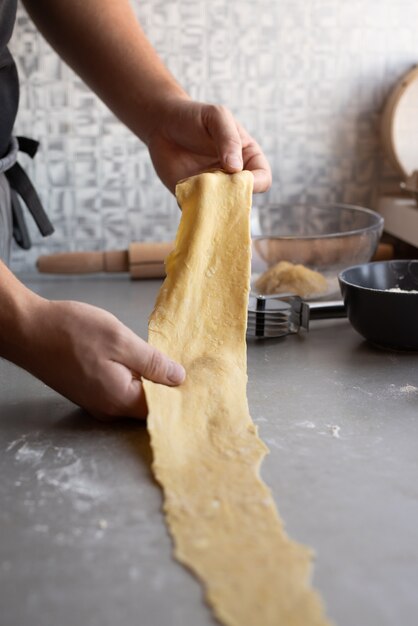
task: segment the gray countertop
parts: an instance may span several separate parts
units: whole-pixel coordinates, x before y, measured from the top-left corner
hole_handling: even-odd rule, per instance
[[[340,626],[416,626],[418,608],[418,354],[383,352],[366,344],[345,319],[313,323],[309,334],[248,346],[248,397],[252,416],[271,452],[264,462],[261,474],[271,488],[288,533],[295,539],[311,546],[317,553],[314,582],[324,597],[331,618]],[[146,427],[133,421],[103,426],[22,370],[0,360],[0,608],[1,626],[207,626],[215,623],[202,600],[202,591],[193,577],[171,558],[171,545],[161,513],[161,494],[150,473],[151,452]],[[146,336],[147,318],[153,306],[159,282],[131,282],[125,277],[93,278],[26,280],[36,292],[53,299],[78,299],[106,308],[141,335]]]

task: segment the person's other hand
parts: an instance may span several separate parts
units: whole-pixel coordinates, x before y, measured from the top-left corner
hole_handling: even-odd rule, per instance
[[[164,184],[173,192],[178,181],[210,169],[222,169],[230,173],[237,172],[243,169],[251,171],[254,176],[254,192],[264,192],[271,186],[271,171],[268,162],[259,145],[236,120],[228,109],[222,106],[198,103],[185,98],[178,98],[165,103],[163,111],[159,111],[154,130],[149,137],[147,143],[152,160],[157,173]]]
[[[185,376],[184,369],[141,339],[111,314],[103,310],[84,303],[68,301],[49,301],[39,298],[31,312],[30,327],[25,331],[26,345],[18,350],[13,361],[94,416],[101,419],[120,417],[145,417],[148,413],[140,377],[171,386],[180,384]]]

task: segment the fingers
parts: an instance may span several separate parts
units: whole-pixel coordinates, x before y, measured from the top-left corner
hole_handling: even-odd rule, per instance
[[[169,378],[169,372],[173,362],[152,347],[149,357],[144,358],[142,364],[138,362],[138,371],[133,371],[126,365],[113,361],[108,361],[101,372],[101,383],[104,388],[98,395],[99,400],[95,399],[84,405],[93,416],[103,421],[112,421],[122,418],[129,417],[142,419],[146,417],[148,413],[146,398],[142,383],[141,376],[145,377],[156,382],[172,386],[178,384],[184,380],[184,369],[175,363],[175,367],[178,371],[174,377],[175,381]],[[145,362],[155,364],[150,366],[147,372]]]
[[[243,170],[242,145],[241,138],[234,118],[231,112],[223,106],[208,105],[203,108],[202,112],[203,122],[209,134],[212,138],[215,144],[219,160],[223,169],[231,173]]]
[[[124,397],[124,400],[126,407],[123,413],[125,417],[130,417],[143,419],[148,415],[148,410],[145,393],[141,381],[133,377]]]
[[[244,168],[252,172],[254,176],[254,185],[253,189],[254,193],[260,193],[266,191],[271,187],[272,179],[271,169],[267,159],[257,142],[252,138],[242,126],[238,122],[238,128],[241,138],[243,146],[243,154]]]
[[[116,419],[122,417],[129,417],[143,419],[148,415],[148,409],[144,389],[140,377],[144,377],[155,382],[173,386],[183,382],[185,375],[184,368],[178,364],[171,361],[165,356],[150,346],[150,356],[145,358],[143,362],[148,364],[148,371],[146,365],[139,366],[142,371],[132,372],[119,362],[111,364],[108,375],[109,384],[108,389],[113,397],[113,402],[108,403],[105,413],[95,414],[100,419]],[[173,366],[176,371],[173,376]],[[167,370],[172,373],[167,375]]]
[[[226,107],[209,105],[204,110],[207,118],[204,123],[216,146],[221,166],[230,173],[240,171],[244,168],[252,172],[254,176],[254,192],[264,192],[270,188],[272,180],[270,166],[259,145],[235,119],[232,114]]]
[[[254,178],[253,193],[261,193],[267,191],[271,186],[272,180],[270,168],[266,159],[262,153],[256,157],[252,157],[249,161],[246,161],[244,152],[244,168],[252,172]]]
[[[99,379],[103,389],[98,395],[101,400],[98,407],[97,399],[90,402],[88,407],[85,403],[80,403],[88,409],[95,417],[109,419],[124,417],[144,418],[147,414],[147,405],[141,379],[145,378],[154,382],[169,386],[176,386],[182,383],[186,376],[184,368],[139,337],[128,328],[119,323],[118,325],[112,357],[105,360]]]
[[[134,375],[130,370],[120,363],[112,362],[108,362],[103,369],[102,374],[105,389],[99,394],[100,402],[99,407],[97,401],[86,407],[90,414],[97,419],[108,422],[118,420],[129,417],[142,419],[147,416],[148,412],[145,394],[141,380]]]

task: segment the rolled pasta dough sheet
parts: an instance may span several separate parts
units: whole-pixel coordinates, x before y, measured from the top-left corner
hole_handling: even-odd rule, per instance
[[[180,183],[175,192],[183,212],[174,249],[167,261],[167,277],[160,291],[149,324],[149,342],[185,366],[187,377],[185,383],[176,389],[144,381],[149,410],[148,425],[154,457],[153,470],[164,491],[166,519],[175,545],[175,556],[195,573],[204,584],[207,599],[219,621],[227,626],[316,626],[328,624],[319,596],[310,586],[311,551],[287,538],[270,492],[259,476],[259,466],[268,449],[257,435],[257,430],[250,417],[246,397],[246,322],[250,275],[250,214],[253,178],[249,171],[229,175],[218,171],[195,176]]]

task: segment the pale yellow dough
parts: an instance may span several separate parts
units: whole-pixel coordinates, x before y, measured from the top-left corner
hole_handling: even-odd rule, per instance
[[[153,470],[165,493],[165,511],[169,528],[174,539],[176,557],[196,573],[205,585],[207,599],[221,623],[230,626],[322,626],[327,623],[320,598],[310,586],[311,551],[290,540],[285,533],[269,490],[259,477],[259,465],[267,450],[250,418],[246,396],[246,352],[245,333],[250,274],[250,240],[249,217],[252,195],[253,176],[249,171],[231,175],[218,172],[206,173],[186,180],[177,185],[176,194],[183,213],[174,249],[167,261],[167,277],[160,291],[149,325],[149,339],[152,344],[186,366],[187,381],[178,388],[168,388],[148,381],[144,382],[149,411],[148,424],[154,457]]]
[[[255,283],[255,287],[260,294],[266,294],[293,293],[305,298],[323,294],[328,290],[328,284],[326,278],[321,274],[308,268],[301,264],[294,264],[287,261],[281,261],[271,267],[260,276]]]

